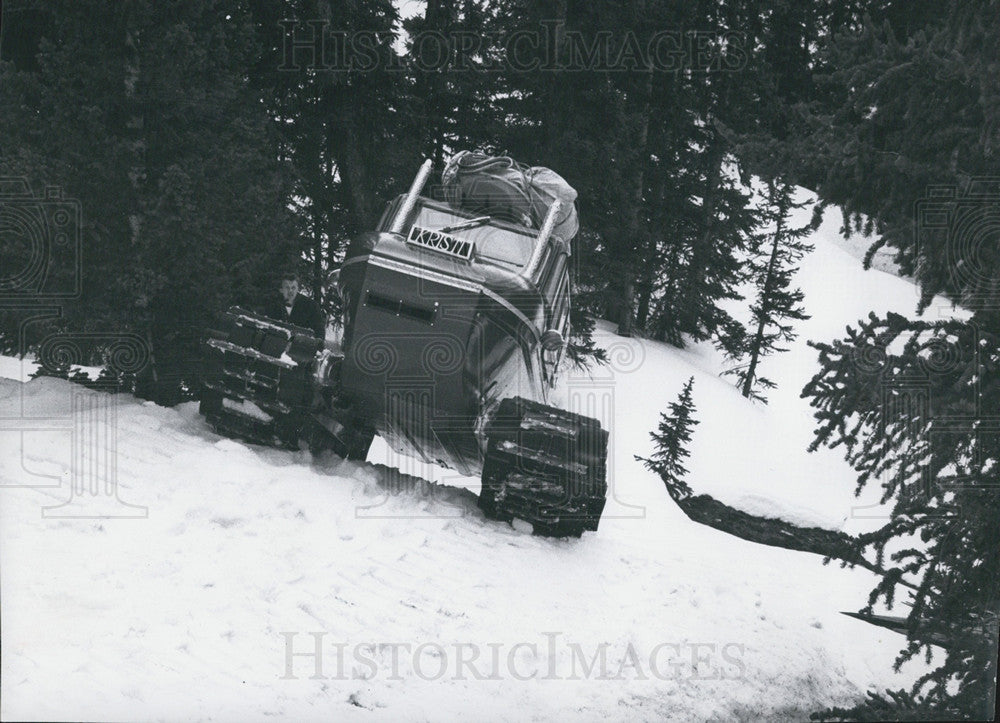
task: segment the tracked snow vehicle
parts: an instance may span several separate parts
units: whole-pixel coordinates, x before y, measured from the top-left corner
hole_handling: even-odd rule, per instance
[[[294,447],[306,441],[315,452],[330,449],[344,458],[364,459],[375,433],[396,450],[483,479],[479,504],[487,518],[528,520],[538,535],[575,536],[596,529],[605,503],[607,433],[597,421],[546,405],[569,332],[569,242],[552,232],[560,215],[560,202],[554,199],[535,229],[525,213],[502,214],[498,204],[446,203],[420,195],[432,168],[426,160],[408,193],[390,202],[376,230],[351,240],[343,264],[331,279],[344,307],[343,339],[339,345],[316,338],[308,330],[276,322],[240,308],[231,309],[207,335],[202,412],[217,432],[259,443]]]

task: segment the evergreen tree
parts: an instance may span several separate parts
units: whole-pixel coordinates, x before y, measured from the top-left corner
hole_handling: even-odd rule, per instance
[[[800,289],[793,289],[791,284],[798,263],[804,255],[812,250],[812,246],[801,240],[817,227],[818,215],[811,223],[799,228],[788,228],[789,211],[804,207],[804,203],[793,203],[791,196],[794,189],[786,183],[771,180],[767,185],[766,207],[771,210],[774,229],[770,234],[770,253],[752,260],[751,266],[755,279],[757,297],[751,308],[753,333],[743,338],[734,358],[747,360],[724,373],[736,376],[743,397],[767,403],[761,389],[774,389],[775,383],[758,373],[762,357],[787,350],[777,344],[793,341],[797,335],[791,321],[809,319],[802,306],[804,295]]]
[[[402,23],[408,39],[405,57],[410,85],[406,90],[405,107],[410,119],[414,141],[423,157],[433,159],[436,168],[441,168],[448,156],[459,150],[472,149],[501,150],[498,134],[502,132],[504,121],[497,106],[497,96],[502,84],[500,76],[491,66],[498,48],[492,46],[486,32],[505,25],[495,4],[479,0],[428,0],[423,16],[414,16]]]
[[[997,335],[959,321],[937,322],[911,321],[892,313],[884,319],[873,316],[857,330],[849,328],[847,340],[817,345],[822,369],[802,392],[816,409],[819,425],[813,447],[844,445],[848,461],[859,471],[858,490],[873,482],[881,483],[884,501],[893,500],[892,517],[880,530],[859,537],[859,549],[874,551],[878,562],[891,570],[870,596],[869,608],[881,599],[892,606],[898,584],[908,581],[916,585],[907,619],[908,641],[899,663],[922,653],[932,655],[932,643],[949,640],[943,661],[915,684],[914,694],[923,691],[931,705],[941,711],[957,708],[968,718],[986,718],[996,683],[996,630],[1000,588],[1000,473],[1000,447],[996,434],[985,432],[981,415],[1000,406],[1000,346]]]
[[[762,220],[751,206],[749,189],[725,170],[724,165],[728,157],[722,137],[713,129],[702,134],[712,149],[702,154],[686,154],[696,172],[691,179],[695,196],[688,196],[680,209],[675,208],[676,221],[672,223],[679,233],[663,234],[662,292],[657,301],[650,324],[652,338],[684,347],[686,339],[698,341],[713,339],[729,350],[730,340],[740,338],[739,325],[722,306],[723,301],[741,299],[739,287],[746,277],[745,257],[750,251],[754,232]]]
[[[713,63],[701,66],[693,65],[677,75],[675,96],[662,99],[665,125],[655,127],[660,134],[654,147],[658,160],[655,190],[649,195],[657,247],[652,255],[659,277],[652,285],[654,298],[646,329],[653,338],[681,346],[689,339],[698,341],[710,339],[734,354],[745,330],[724,308],[724,301],[740,299],[739,287],[747,279],[745,259],[752,251],[754,233],[763,223],[762,215],[751,202],[749,178],[742,170],[728,128],[748,129],[761,102],[761,70],[755,58],[762,31],[760,10],[745,2],[693,3],[694,24],[712,28],[733,42],[711,41],[708,47],[715,52]]]
[[[555,2],[546,6],[519,0],[504,0],[490,19],[493,30],[540,33],[546,39],[537,56],[522,58],[545,69],[502,73],[495,99],[498,145],[518,157],[533,158],[542,142],[547,164],[556,168],[578,189],[583,228],[574,251],[579,254],[579,295],[592,313],[616,322],[620,335],[638,331],[680,346],[688,340],[714,339],[729,350],[742,335],[742,327],[724,310],[724,301],[740,298],[738,288],[745,280],[745,257],[761,219],[752,203],[747,176],[737,173],[736,147],[722,127],[747,130],[762,100],[761,69],[755,59],[763,31],[763,17],[757,5],[741,0],[681,4],[652,0],[627,6],[613,2]],[[642,47],[656,31],[666,29],[712,28],[718,38],[696,38],[688,33],[678,37],[682,55],[674,69],[649,67],[649,58],[629,57],[630,42]],[[557,58],[544,54],[554,47]]]
[[[668,492],[673,499],[678,500],[691,496],[691,490],[684,480],[687,471],[682,461],[690,455],[686,446],[690,441],[693,427],[699,423],[693,416],[696,410],[692,397],[692,390],[694,380],[692,375],[684,386],[676,401],[669,404],[669,413],[662,413],[657,431],[649,434],[657,446],[650,459],[636,456],[637,461],[642,461],[647,468],[661,476]]]
[[[604,364],[608,362],[607,350],[597,345],[593,338],[593,331],[595,327],[594,319],[580,306],[575,305],[570,308],[570,332],[566,352],[567,358],[576,368],[581,369],[588,367],[593,363]]]
[[[908,640],[899,662],[923,653],[931,657],[933,640],[950,641],[934,669],[918,681],[911,694],[940,717],[987,718],[992,714],[996,683],[997,614],[1000,609],[1000,499],[997,495],[1000,448],[990,428],[1000,401],[997,366],[1000,361],[1000,255],[991,223],[997,197],[989,180],[1000,175],[1000,96],[995,89],[1000,3],[955,0],[907,18],[901,2],[872,3],[862,31],[828,44],[823,100],[810,119],[813,131],[803,139],[813,150],[802,155],[822,198],[842,205],[852,225],[876,236],[868,257],[881,245],[894,247],[903,272],[915,274],[921,286],[920,312],[936,294],[945,294],[972,311],[967,321],[930,322],[897,316],[871,317],[841,340],[819,345],[821,369],[803,392],[815,407],[819,425],[814,445],[843,446],[859,474],[859,489],[878,480],[885,500],[894,502],[892,516],[882,528],[860,539],[860,547],[889,557],[896,566],[873,592],[870,602],[894,603],[897,583],[916,584],[907,618]],[[859,708],[858,715],[876,716],[874,704]],[[934,216],[921,215],[924,201],[932,203]]]
[[[3,129],[0,175],[26,177],[36,189],[57,184],[82,208],[82,294],[64,304],[61,317],[45,325],[29,325],[27,343],[35,343],[49,331],[92,329],[111,333],[129,331],[147,338],[161,372],[160,401],[175,401],[196,372],[198,332],[218,309],[234,302],[254,303],[266,286],[269,272],[293,259],[297,242],[286,207],[289,191],[288,166],[279,160],[276,138],[260,90],[249,82],[247,71],[258,51],[247,8],[239,2],[224,6],[211,0],[154,2],[141,0],[112,4],[91,1],[40,3],[22,0],[24,8],[44,7],[49,14],[31,62],[5,63],[0,71],[0,125]],[[5,19],[19,16],[4,3]]]
[[[323,302],[329,312],[337,314],[336,298],[323,298],[327,275],[341,262],[348,237],[373,227],[387,198],[405,188],[419,164],[419,149],[414,141],[406,103],[407,81],[404,65],[395,48],[398,13],[393,4],[369,0],[344,6],[325,0],[270,0],[251,5],[262,51],[250,77],[267,93],[267,106],[281,132],[281,153],[294,168],[294,187],[289,203],[296,222],[300,253],[308,265],[305,269],[315,300]]]

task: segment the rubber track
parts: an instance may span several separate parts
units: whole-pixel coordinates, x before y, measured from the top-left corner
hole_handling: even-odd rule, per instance
[[[242,309],[235,309],[219,318],[218,329],[209,330],[203,347],[206,355],[206,374],[201,412],[217,433],[253,443],[283,447],[292,446],[310,397],[308,381],[295,363],[275,356],[291,342],[295,343],[302,330],[297,327],[258,317]],[[254,403],[274,419],[270,422],[254,418],[223,406],[222,397]]]
[[[481,508],[488,517],[505,520],[516,517],[531,522],[536,533],[549,536],[578,536],[585,530],[596,530],[604,507],[606,494],[606,455],[608,434],[596,420],[520,398],[502,400],[487,433],[488,443],[482,478]]]

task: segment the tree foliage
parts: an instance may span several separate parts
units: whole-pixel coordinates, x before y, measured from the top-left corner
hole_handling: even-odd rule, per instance
[[[883,529],[863,538],[862,547],[895,565],[871,600],[893,602],[897,581],[915,585],[906,658],[945,634],[955,641],[916,696],[875,697],[868,711],[937,709],[973,715],[990,686],[981,629],[995,623],[997,526],[996,366],[1000,318],[1000,248],[996,220],[1000,187],[1000,0],[721,0],[617,2],[613,0],[428,0],[423,12],[403,20],[394,2],[311,0],[10,0],[4,3],[0,42],[0,178],[25,179],[37,199],[55,185],[82,208],[81,294],[44,319],[37,308],[0,310],[2,352],[22,351],[54,332],[134,333],[145,340],[165,375],[160,401],[176,401],[189,387],[198,332],[214,312],[236,302],[254,307],[271,288],[278,270],[296,265],[323,304],[324,279],[343,257],[345,238],[374,224],[385,201],[406,189],[420,161],[475,147],[555,169],[578,190],[582,226],[573,248],[574,302],[570,356],[578,362],[602,356],[592,339],[593,317],[611,318],[621,334],[643,334],[678,345],[710,339],[742,364],[736,374],[745,395],[760,398],[769,384],[760,361],[790,339],[807,310],[791,275],[806,247],[787,223],[793,185],[805,186],[844,211],[845,227],[872,235],[872,250],[891,246],[902,269],[921,283],[920,312],[940,293],[968,309],[968,321],[938,322],[872,317],[839,341],[818,344],[821,369],[805,391],[818,414],[817,444],[844,447],[862,485],[878,483],[896,511]],[[659,451],[646,463],[666,472],[671,495],[687,494],[683,462],[693,420],[690,380],[654,435]],[[32,259],[32,239],[12,232],[3,218],[2,268],[19,270]],[[756,288],[748,330],[729,311],[749,282]],[[643,51],[665,30],[673,66]],[[772,190],[767,203],[755,205],[751,188],[760,180]],[[337,55],[337,37],[352,42],[354,64]],[[57,282],[73,281],[73,265],[54,271]]]
[[[916,684],[914,693],[925,689],[928,702],[945,708],[958,707],[970,718],[980,717],[995,685],[996,628],[1000,586],[1000,472],[1000,444],[984,419],[984,411],[1000,405],[1000,345],[996,334],[964,322],[912,321],[891,313],[884,320],[873,315],[857,329],[848,329],[848,339],[818,345],[821,370],[803,391],[817,410],[818,428],[813,446],[844,446],[847,459],[859,471],[858,490],[869,484],[881,484],[883,502],[892,502],[891,518],[879,529],[859,537],[859,550],[874,552],[877,564],[890,570],[870,596],[867,609],[880,602],[893,606],[900,581],[915,585],[907,618],[908,642],[896,665],[923,653],[931,657],[934,643],[949,641],[942,662]]]
[[[24,0],[4,13],[33,12],[43,18],[37,44],[6,56],[0,74],[0,123],[4,129],[0,175],[26,178],[38,194],[45,185],[58,186],[82,208],[81,296],[65,304],[61,318],[26,329],[29,345],[52,331],[99,329],[111,332],[136,331],[150,340],[154,357],[171,365],[177,391],[185,377],[190,381],[198,330],[225,304],[254,298],[270,271],[295,259],[295,242],[286,205],[290,189],[288,169],[276,153],[276,135],[258,89],[249,82],[247,71],[258,50],[248,12],[240,3],[228,8],[214,2],[72,2],[40,3]],[[3,341],[8,347],[21,341],[5,332]],[[14,313],[8,320],[15,329],[18,321]]]
[[[809,171],[822,198],[842,206],[851,225],[875,236],[869,258],[883,244],[894,248],[903,272],[914,274],[921,286],[920,312],[940,293],[969,309],[955,321],[911,320],[898,315],[871,316],[841,340],[817,344],[821,368],[803,392],[815,408],[819,424],[814,445],[840,446],[859,473],[858,485],[880,484],[893,513],[883,528],[860,538],[860,546],[891,562],[891,570],[872,593],[868,604],[896,602],[898,585],[907,581],[917,588],[908,598],[907,643],[898,663],[922,653],[938,664],[916,684],[912,699],[863,704],[858,713],[875,718],[886,704],[907,712],[915,700],[941,717],[985,718],[992,714],[996,682],[997,613],[1000,608],[1000,495],[1000,451],[993,428],[997,410],[1000,315],[998,235],[989,221],[996,213],[995,179],[1000,175],[998,140],[1000,97],[995,91],[996,43],[985,41],[1000,31],[999,3],[955,0],[933,10],[921,2],[910,16],[898,2],[873,3],[856,33],[835,38],[825,48],[824,96],[809,111],[801,140],[815,164]],[[934,640],[949,640],[943,653],[931,647]]]
[[[818,214],[809,224],[796,228],[788,228],[790,211],[805,207],[805,203],[795,203],[792,198],[793,188],[785,182],[774,180],[767,183],[766,208],[771,212],[770,223],[774,225],[758,238],[760,247],[769,251],[750,260],[750,273],[754,279],[756,299],[751,306],[751,332],[731,342],[732,351],[729,355],[739,363],[725,373],[736,376],[743,397],[767,403],[762,390],[774,389],[775,383],[760,373],[759,368],[764,356],[788,350],[778,345],[793,341],[797,336],[793,322],[809,318],[803,307],[804,293],[791,285],[799,260],[813,248],[802,239],[815,229],[819,220]]]
[[[690,488],[683,479],[687,472],[682,461],[690,455],[687,445],[690,441],[693,429],[699,422],[693,417],[696,410],[692,397],[694,378],[690,377],[684,386],[676,401],[670,403],[668,412],[661,413],[657,431],[649,433],[655,444],[655,450],[649,459],[636,456],[637,461],[642,461],[646,467],[660,476],[663,480],[668,492],[673,499],[678,500],[689,497],[692,493]]]

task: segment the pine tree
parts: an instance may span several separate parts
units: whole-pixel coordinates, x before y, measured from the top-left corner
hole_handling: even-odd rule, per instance
[[[804,167],[810,166],[821,198],[842,205],[851,224],[876,237],[868,257],[883,244],[894,247],[903,272],[914,273],[922,289],[918,313],[939,293],[970,309],[969,320],[937,322],[873,315],[841,340],[818,345],[821,369],[803,392],[815,407],[818,426],[813,446],[842,446],[859,474],[858,487],[880,483],[884,500],[893,502],[892,518],[880,529],[859,539],[859,546],[894,564],[868,601],[894,603],[898,584],[906,581],[918,586],[908,600],[907,643],[897,662],[932,652],[934,640],[949,640],[935,667],[915,684],[910,697],[941,718],[982,719],[992,715],[996,686],[997,615],[1000,610],[1000,476],[1000,446],[992,429],[1000,399],[1000,286],[996,238],[982,221],[995,213],[995,189],[988,180],[1000,176],[1000,94],[995,93],[996,37],[1000,29],[999,4],[955,0],[909,17],[900,2],[874,3],[861,32],[828,43],[824,104],[829,114],[811,117],[813,153],[803,153]],[[920,216],[922,199],[934,202],[935,217]],[[910,703],[900,703],[892,713],[898,717]],[[861,713],[875,716],[873,703]]]
[[[676,401],[669,404],[669,413],[662,413],[657,431],[649,433],[656,445],[655,450],[650,458],[635,457],[638,461],[642,461],[648,469],[660,475],[670,496],[676,500],[691,496],[691,489],[683,479],[687,472],[682,461],[690,455],[686,446],[690,441],[693,427],[699,423],[693,416],[696,410],[692,397],[692,392],[694,379],[692,375],[684,386]]]
[[[573,252],[579,263],[578,283],[589,312],[615,322],[620,334],[643,333],[681,346],[688,340],[716,339],[727,347],[739,334],[739,325],[725,310],[724,301],[738,298],[745,270],[742,258],[759,223],[746,182],[733,173],[733,144],[719,131],[722,123],[742,128],[759,104],[755,67],[741,68],[740,52],[751,51],[760,32],[759,11],[740,0],[679,4],[657,0],[631,5],[605,0],[585,4],[560,1],[545,6],[523,0],[505,0],[497,5],[489,29],[551,33],[559,64],[543,71],[499,73],[500,84],[490,103],[497,123],[495,143],[516,157],[534,159],[543,147],[545,164],[557,169],[578,190],[582,229]],[[627,37],[637,38],[640,45],[662,28],[712,28],[722,37],[729,31],[748,36],[747,44],[712,43],[671,70],[628,64],[614,65]],[[588,66],[583,57],[586,48],[596,51]],[[552,57],[529,58],[551,64]]]
[[[82,211],[82,294],[63,305],[61,317],[47,326],[31,325],[28,344],[54,330],[83,329],[135,333],[149,340],[154,361],[162,368],[160,401],[175,401],[196,375],[198,335],[215,311],[234,302],[252,303],[260,298],[273,270],[294,259],[298,242],[287,208],[290,189],[288,165],[280,160],[277,138],[260,87],[250,83],[247,70],[259,49],[245,5],[223,6],[210,0],[153,2],[142,0],[111,4],[82,0],[43,4],[50,15],[32,62],[0,67],[0,123],[4,129],[0,175],[26,176],[33,186],[60,185],[68,197],[79,200]]]
[[[664,233],[661,252],[664,263],[661,277],[663,284],[650,325],[652,338],[683,347],[687,339],[698,341],[714,339],[727,349],[731,348],[729,340],[739,338],[738,324],[722,306],[722,301],[742,299],[738,289],[748,273],[743,260],[752,242],[754,232],[761,222],[760,214],[752,208],[749,188],[726,171],[726,162],[730,159],[724,138],[713,128],[695,132],[696,144],[709,146],[706,151],[682,154],[696,171],[687,177],[689,193],[682,201],[682,208],[674,208],[674,233]],[[700,198],[700,203],[694,203],[691,198]]]
[[[378,218],[385,200],[406,187],[420,162],[419,146],[412,137],[411,109],[406,102],[407,76],[395,47],[398,12],[392,4],[368,0],[344,6],[325,0],[269,0],[251,4],[256,31],[262,50],[251,77],[260,86],[281,133],[281,152],[295,169],[294,187],[289,203],[295,220],[300,253],[305,258],[314,298],[335,314],[337,298],[323,298],[328,272],[341,263],[347,238],[371,228]],[[354,54],[361,36],[367,45],[364,59]],[[315,47],[324,48],[327,56],[318,56]]]
[[[644,261],[657,265],[657,278],[651,285],[653,298],[646,330],[653,338],[682,346],[689,340],[713,340],[727,351],[735,351],[744,330],[725,309],[725,301],[742,299],[738,289],[746,279],[745,257],[750,251],[756,229],[762,225],[761,213],[752,205],[749,178],[738,165],[737,149],[726,129],[747,129],[761,104],[761,71],[753,57],[762,31],[760,13],[745,2],[691,3],[690,10],[694,24],[740,35],[740,41],[730,46],[714,46],[719,54],[716,68],[688,68],[676,76],[671,92],[657,101],[663,123],[656,126],[654,151],[659,161],[654,167],[650,204],[656,249]]]
[[[792,281],[797,264],[813,247],[801,240],[817,227],[818,215],[810,224],[797,228],[788,228],[789,213],[806,205],[793,202],[791,196],[794,189],[789,184],[777,180],[768,182],[766,205],[772,212],[773,230],[770,234],[770,251],[751,262],[752,273],[756,275],[757,299],[751,307],[753,333],[740,341],[737,353],[732,355],[736,360],[747,360],[724,373],[736,376],[743,396],[766,403],[766,399],[761,390],[775,388],[774,382],[758,373],[762,358],[773,353],[787,351],[780,343],[793,341],[797,336],[791,321],[808,319],[801,304],[804,298],[802,291],[791,287]]]
[[[927,698],[941,709],[957,706],[969,717],[981,717],[995,684],[996,627],[1000,592],[1000,500],[1000,444],[996,434],[985,432],[979,415],[1000,407],[1000,377],[991,371],[1000,366],[1000,345],[997,335],[960,321],[934,322],[912,321],[891,313],[884,320],[873,315],[856,330],[849,327],[847,339],[819,345],[821,370],[802,392],[816,409],[819,426],[812,447],[844,445],[848,461],[859,471],[858,490],[877,481],[882,487],[883,501],[893,500],[892,518],[881,528],[859,538],[859,550],[874,552],[879,564],[891,569],[869,598],[869,606],[883,599],[891,608],[900,581],[917,585],[907,620],[908,643],[898,662],[931,652],[931,645],[943,639],[949,641],[943,662],[918,681],[913,692],[926,688]]]

